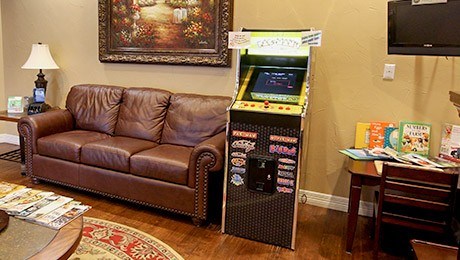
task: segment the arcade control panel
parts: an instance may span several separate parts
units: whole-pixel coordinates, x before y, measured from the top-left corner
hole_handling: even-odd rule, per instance
[[[244,111],[253,112],[257,112],[268,113],[286,115],[298,115],[302,114],[303,110],[303,106],[298,105],[286,104],[271,103],[268,101],[261,102],[255,101],[237,101],[232,105],[232,110]]]

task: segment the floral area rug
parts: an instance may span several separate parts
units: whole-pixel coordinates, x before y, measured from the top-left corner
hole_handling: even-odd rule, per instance
[[[84,222],[83,235],[80,244],[74,253],[69,259],[73,260],[86,259],[140,259],[144,260],[157,259],[176,259],[180,260],[183,259],[181,256],[166,244],[150,235],[133,228],[120,224],[104,220],[94,218],[84,217]]]

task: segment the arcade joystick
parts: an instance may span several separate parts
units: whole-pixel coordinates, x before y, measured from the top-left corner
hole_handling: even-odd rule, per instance
[[[264,108],[269,108],[270,103],[268,102],[270,101],[266,100],[264,102]]]

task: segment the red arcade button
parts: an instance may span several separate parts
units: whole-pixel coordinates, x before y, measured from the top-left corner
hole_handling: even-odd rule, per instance
[[[268,100],[265,100],[264,103],[264,108],[269,108],[269,104],[270,104]]]

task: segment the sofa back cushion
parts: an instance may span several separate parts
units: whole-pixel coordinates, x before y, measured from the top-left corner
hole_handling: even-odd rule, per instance
[[[66,103],[66,107],[74,117],[76,122],[76,127],[79,129],[90,130],[104,133],[112,135],[114,132],[124,88],[116,86],[96,85],[87,84],[89,85],[77,85],[72,87],[67,97]]]
[[[170,105],[166,117],[161,143],[166,143],[187,146],[194,146],[224,130],[226,123],[226,110],[231,101],[231,97],[211,96],[207,96],[192,94],[172,94],[170,101]]]
[[[117,124],[115,130],[115,135],[117,135],[143,139],[156,142],[160,142],[161,134],[163,129],[164,121],[171,94],[169,91],[151,88],[129,88],[124,91],[123,96],[123,101],[121,105]]]

